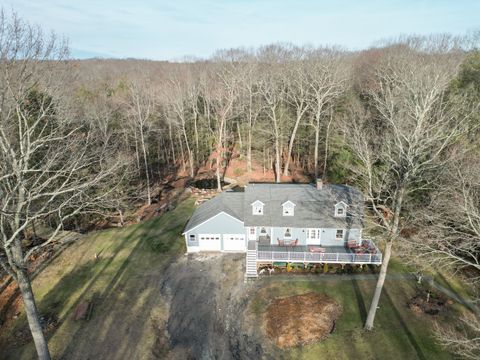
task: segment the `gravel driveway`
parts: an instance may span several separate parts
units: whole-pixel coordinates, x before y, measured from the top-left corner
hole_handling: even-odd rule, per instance
[[[161,292],[169,305],[168,318],[165,324],[169,347],[168,357],[175,359],[179,358],[190,359],[248,359],[271,358],[265,352],[259,323],[246,312],[249,296],[255,289],[255,283],[245,284],[243,279],[245,254],[200,254],[181,257],[167,268],[161,284]]]

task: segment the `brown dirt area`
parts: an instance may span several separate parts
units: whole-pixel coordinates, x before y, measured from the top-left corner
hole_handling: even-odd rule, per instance
[[[336,319],[342,314],[342,308],[333,299],[323,294],[311,293],[306,294],[274,299],[268,307],[265,316],[266,333],[271,340],[280,348],[284,348],[316,342],[325,339],[333,331]]]

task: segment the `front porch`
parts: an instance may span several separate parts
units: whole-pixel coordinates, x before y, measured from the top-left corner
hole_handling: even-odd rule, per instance
[[[257,277],[257,265],[260,263],[269,263],[273,265],[274,262],[299,263],[308,264],[306,263],[351,264],[363,265],[368,264],[381,265],[382,261],[382,253],[371,240],[363,240],[372,251],[366,252],[358,251],[342,246],[323,246],[319,252],[317,247],[306,246],[302,245],[292,246],[265,245],[253,240],[248,242],[246,270],[246,277]]]

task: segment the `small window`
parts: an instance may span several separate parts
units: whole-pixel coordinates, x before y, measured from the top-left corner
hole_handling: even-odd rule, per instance
[[[335,213],[334,211],[335,216],[340,217],[345,217],[346,215],[346,210],[348,205],[342,201],[342,202],[337,203],[335,206]]]
[[[256,215],[263,215],[263,205],[254,205],[253,208],[253,214]]]
[[[336,239],[343,239],[344,237],[344,231],[343,229],[339,229],[337,230],[336,231]]]
[[[256,233],[256,231],[255,227],[250,227],[249,233],[251,234],[249,235],[255,235]]]
[[[293,202],[289,201],[288,201],[282,204],[283,211],[282,209],[282,215],[285,216],[294,216],[294,209],[295,205]]]
[[[291,230],[290,228],[286,228],[285,230],[284,237],[287,238],[291,238],[292,234],[291,236]]]

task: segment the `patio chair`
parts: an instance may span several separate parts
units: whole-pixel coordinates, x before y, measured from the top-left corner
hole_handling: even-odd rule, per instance
[[[361,247],[362,246],[358,245],[358,241],[356,240],[349,240],[347,243],[347,248],[350,249],[356,249]]]

